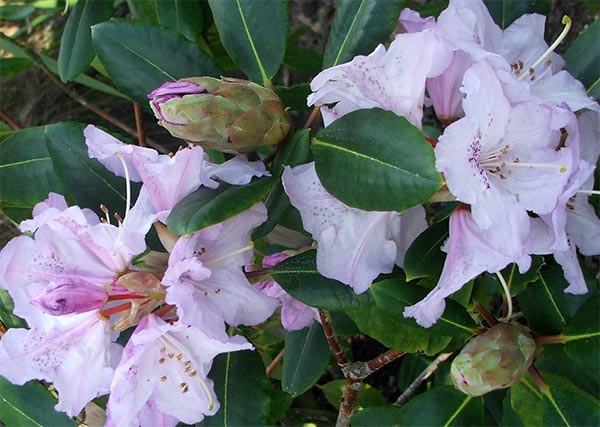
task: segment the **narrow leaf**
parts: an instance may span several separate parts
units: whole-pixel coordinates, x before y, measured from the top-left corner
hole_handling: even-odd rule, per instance
[[[215,359],[213,367],[209,375],[215,383],[215,389],[220,405],[219,411],[213,416],[206,419],[202,425],[223,427],[238,426],[258,426],[267,425],[267,418],[269,403],[269,398],[266,391],[267,387],[267,382],[264,365],[258,353],[253,351],[240,351],[220,355]]]
[[[181,235],[185,235],[224,221],[250,208],[263,199],[274,184],[272,178],[261,178],[245,186],[232,186],[222,182],[217,189],[202,187],[186,197],[175,206],[167,219],[167,226],[171,232]]]
[[[69,81],[83,72],[86,67],[90,64],[95,55],[92,44],[91,30],[91,26],[110,18],[113,10],[112,6],[112,2],[107,1],[85,0],[79,0],[73,8],[68,18],[61,40],[58,61],[58,72],[60,77],[63,82]]]
[[[564,347],[565,353],[590,375],[599,378],[600,376],[600,359],[598,356],[600,353],[600,324],[598,315],[600,312],[600,296],[596,295],[584,303],[570,321],[563,331],[562,336],[568,340]]]
[[[312,77],[319,73],[321,69],[323,60],[322,55],[312,50],[288,44],[286,47],[285,55],[283,59],[283,64],[289,69],[297,72],[305,76]]]
[[[442,270],[446,256],[441,247],[447,239],[449,235],[448,224],[448,220],[434,224],[419,235],[411,245],[405,255],[403,268],[406,275],[407,281],[424,277],[438,277]]]
[[[191,41],[195,41],[205,30],[204,8],[202,6],[201,1],[179,0],[162,0],[158,1],[138,0],[126,0],[135,18],[152,23],[160,24],[179,33]]]
[[[22,319],[18,317],[13,314],[14,304],[12,299],[7,291],[3,289],[0,289],[0,321],[7,329],[14,328],[27,328],[26,322]]]
[[[324,335],[321,325],[314,321],[311,326],[298,331],[289,332],[286,338],[285,345],[286,350],[283,363],[283,368],[282,389],[286,392],[294,396],[298,396],[313,386],[324,373],[328,365],[331,358],[331,352]]]
[[[199,47],[178,34],[161,26],[128,19],[115,19],[92,26],[92,39],[99,58],[117,87],[134,100],[142,105],[148,105],[147,94],[165,82],[192,76],[220,76],[220,71],[211,58],[206,55]]]
[[[77,424],[65,414],[54,410],[57,400],[47,389],[40,384],[33,381],[28,382],[22,386],[13,385],[4,378],[0,376],[0,422],[7,426],[27,426],[36,427],[59,426],[74,426]]]
[[[307,98],[311,91],[309,83],[301,83],[291,87],[279,86],[275,87],[276,92],[283,102],[286,108],[296,111],[306,111],[310,109],[307,104]]]
[[[402,0],[375,1],[371,0],[341,0],[337,7],[327,44],[325,48],[323,66],[327,68],[350,61],[356,55],[365,55],[371,53],[379,43],[385,42],[392,32],[397,22],[402,5]]]
[[[600,100],[600,49],[598,49],[598,40],[600,40],[600,21],[596,20],[584,33],[579,36],[566,52],[564,58],[566,63],[565,68],[568,71],[576,78],[582,82],[587,90],[588,94]]]
[[[530,0],[524,1],[502,0],[483,0],[495,22],[503,29],[509,26],[511,23],[524,14],[535,13],[546,15],[550,14],[551,0]]]
[[[323,308],[329,310],[342,310],[352,307],[358,307],[368,302],[370,298],[369,294],[356,295],[351,288],[335,280],[326,278],[318,273],[316,265],[316,251],[311,250],[285,260],[271,269],[271,277],[284,289],[295,298],[310,306]]]
[[[25,71],[29,69],[33,65],[33,61],[28,58],[0,58],[0,77],[7,78]]]
[[[212,11],[214,20],[224,47],[237,65],[251,80],[268,85],[272,76],[278,71],[284,55],[288,23],[286,4],[282,0],[267,1],[235,0],[228,1],[218,0],[209,0],[209,4]]]
[[[410,124],[406,119],[391,112],[377,109],[359,110],[345,115],[317,134],[312,147],[316,163],[316,171],[323,185],[333,196],[352,207],[370,211],[403,211],[428,200],[442,185],[441,175],[436,170],[433,150],[419,129]]]

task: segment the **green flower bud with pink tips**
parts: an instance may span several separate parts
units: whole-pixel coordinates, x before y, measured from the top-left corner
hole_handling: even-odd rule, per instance
[[[165,127],[172,135],[203,147],[231,153],[248,153],[263,145],[275,145],[284,140],[291,128],[291,122],[279,97],[271,90],[249,81],[229,78],[218,79],[210,77],[194,77],[166,83],[149,94],[150,104],[161,126]]]
[[[516,383],[527,370],[532,363],[535,355],[536,346],[534,341],[528,333],[521,326],[512,323],[506,324],[502,323],[495,326],[470,341],[452,363],[450,376],[456,388],[471,396],[479,396],[495,390],[509,387]]]

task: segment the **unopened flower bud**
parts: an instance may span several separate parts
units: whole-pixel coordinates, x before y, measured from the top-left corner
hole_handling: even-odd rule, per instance
[[[248,153],[263,145],[275,145],[284,140],[291,128],[291,123],[282,102],[274,92],[253,82],[229,78],[218,79],[210,77],[194,77],[180,80],[176,82],[167,82],[149,94],[150,105],[159,121],[160,125],[164,127],[174,136],[210,149],[233,153]]]
[[[108,294],[104,289],[98,286],[83,282],[81,283],[52,283],[44,289],[44,291],[31,300],[31,303],[38,307],[44,312],[55,316],[86,312],[97,309],[103,306],[108,299]]]
[[[534,341],[523,328],[515,324],[499,324],[471,340],[454,360],[451,366],[451,378],[456,388],[471,396],[479,396],[494,390],[510,387],[517,382],[533,362],[536,347]]]

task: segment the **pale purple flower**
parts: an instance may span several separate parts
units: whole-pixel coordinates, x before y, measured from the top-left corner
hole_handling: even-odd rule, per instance
[[[267,319],[277,307],[277,301],[263,295],[249,283],[244,274],[243,267],[253,260],[250,232],[267,218],[266,208],[260,203],[251,208],[221,223],[211,226],[187,236],[180,237],[170,255],[168,268],[163,279],[163,284],[167,286],[167,302],[176,305],[179,318],[182,322],[196,326],[212,337],[221,338],[225,333],[224,321],[233,326],[240,324],[251,325],[260,323]]]
[[[530,261],[523,249],[514,244],[510,247],[511,241],[500,230],[493,228],[482,230],[473,219],[469,211],[462,207],[454,211],[450,218],[449,238],[442,249],[447,253],[442,273],[436,287],[422,300],[416,304],[405,308],[403,316],[415,318],[418,324],[424,327],[429,327],[435,323],[444,312],[445,304],[445,298],[462,288],[466,283],[485,271],[492,273],[498,272],[512,262],[520,262],[520,272],[526,271],[529,267]],[[511,248],[517,252],[510,253]],[[526,233],[528,228],[521,232]]]
[[[317,254],[317,267],[320,274],[351,286],[357,294],[364,292],[379,274],[391,272],[395,264],[402,266],[405,252],[412,242],[427,226],[425,219],[425,212],[422,206],[416,206],[402,213],[390,212],[364,211],[347,206],[329,194],[319,180],[313,163],[290,168],[286,166],[282,178],[283,184],[293,206],[300,211],[304,227],[318,243]]]
[[[175,425],[177,420],[190,425],[200,421],[207,415],[214,415],[219,409],[219,403],[213,388],[213,382],[207,377],[215,357],[221,353],[244,350],[251,350],[253,346],[240,336],[228,337],[222,341],[210,337],[199,328],[178,322],[173,324],[167,323],[155,315],[150,314],[142,319],[125,347],[122,358],[116,370],[110,389],[110,397],[107,406],[107,426],[150,426]]]
[[[266,280],[258,282],[254,284],[255,288],[264,294],[272,298],[278,299],[281,306],[281,322],[284,329],[291,331],[303,329],[311,324],[315,320],[320,321],[318,310],[305,304],[288,294],[275,280],[270,278]],[[271,268],[287,258],[292,255],[284,252],[280,252],[269,256],[265,256],[262,261],[262,268]],[[246,267],[246,271],[252,271],[251,265]]]
[[[352,111],[377,107],[388,110],[405,117],[415,126],[421,127],[426,78],[438,76],[445,70],[453,55],[437,39],[434,30],[426,30],[418,33],[399,34],[386,50],[383,45],[379,45],[369,56],[357,56],[350,62],[324,70],[311,81],[312,94],[308,97],[308,104],[322,106],[335,103],[333,108],[322,107],[321,111],[326,126],[338,118]]]

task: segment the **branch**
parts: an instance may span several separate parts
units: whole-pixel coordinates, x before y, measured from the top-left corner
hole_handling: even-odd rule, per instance
[[[21,126],[8,115],[4,110],[0,110],[0,116],[12,129],[17,130],[21,130],[23,126]]]
[[[488,323],[490,327],[492,327],[498,324],[499,322],[480,304],[479,304],[475,307],[475,311]]]
[[[345,356],[335,335],[331,324],[331,320],[329,314],[324,309],[319,309],[319,314],[324,333],[328,343],[334,355],[336,361],[341,370],[347,378],[347,373],[348,363]]]
[[[303,128],[306,129],[311,128],[319,116],[320,111],[320,107],[315,107],[311,113],[305,124]]]
[[[133,103],[134,108],[134,112],[136,124],[136,128],[139,146],[146,147],[146,138],[144,133],[142,117],[142,113],[141,106],[136,102]]]
[[[266,376],[269,377],[280,363],[281,363],[285,354],[285,348],[283,348],[277,355],[269,365],[266,369]]]
[[[453,353],[442,353],[424,370],[421,373],[398,398],[394,404],[401,406],[407,402],[412,396],[421,384],[435,372],[441,363],[448,359]]]

